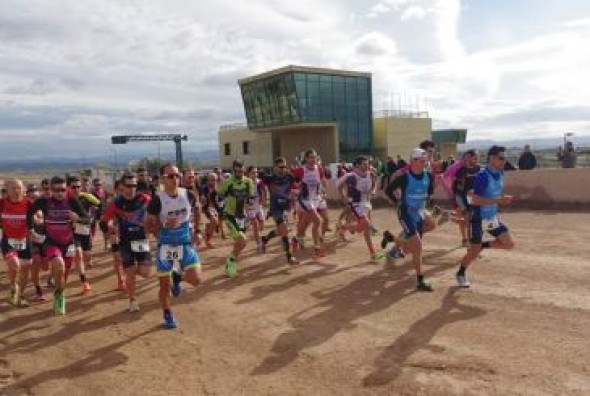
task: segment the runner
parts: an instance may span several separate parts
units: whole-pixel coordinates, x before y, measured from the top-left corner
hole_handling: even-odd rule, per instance
[[[251,180],[244,175],[244,168],[242,162],[235,160],[232,165],[233,175],[221,182],[217,189],[218,194],[226,197],[223,215],[231,237],[235,241],[232,252],[226,261],[226,273],[228,277],[235,278],[238,274],[238,259],[241,252],[246,247],[247,241],[245,235],[245,231],[247,227],[247,219],[246,208],[253,196],[254,192],[254,186]]]
[[[203,239],[200,226],[201,222],[201,210],[200,195],[197,180],[197,175],[193,169],[185,169],[183,172],[183,186],[187,191],[192,210],[190,223],[191,229],[191,239],[196,247],[200,245]]]
[[[157,237],[158,246],[156,260],[156,265],[159,278],[159,299],[163,310],[164,326],[169,329],[177,328],[177,322],[170,308],[170,295],[179,296],[181,291],[181,283],[183,279],[195,287],[201,280],[201,265],[198,253],[192,246],[189,226],[191,207],[186,189],[178,187],[181,176],[177,167],[170,164],[166,164],[161,167],[160,172],[164,183],[163,190],[155,193],[147,208],[148,215],[146,221],[145,230],[154,233]],[[179,262],[180,267],[184,272],[184,276],[178,271],[173,269],[175,262]]]
[[[117,218],[119,239],[119,252],[125,273],[125,283],[129,299],[129,312],[137,312],[140,308],[136,298],[136,275],[146,278],[150,275],[151,267],[149,242],[143,227],[147,207],[151,199],[149,195],[136,192],[137,181],[134,175],[129,173],[123,175],[120,180],[120,187],[123,192],[108,205],[99,223],[101,230],[107,234],[110,226],[112,234],[113,225],[109,224],[113,218]]]
[[[265,215],[262,206],[267,200],[266,193],[266,189],[262,180],[258,178],[258,172],[257,167],[249,166],[246,171],[246,175],[254,183],[254,193],[252,198],[248,204],[246,210],[249,223],[252,227],[253,232],[257,247],[257,253],[264,253],[264,245],[260,237],[264,227],[264,223]]]
[[[203,201],[202,210],[205,217],[205,241],[206,247],[210,249],[214,248],[211,240],[216,230],[220,228],[223,234],[223,228],[221,223],[222,215],[221,216],[222,208],[218,206],[217,192],[218,180],[217,174],[212,172],[207,175],[207,181],[203,188],[202,193]]]
[[[126,292],[127,288],[124,278],[122,262],[119,246],[119,227],[118,218],[114,217],[111,221],[111,227],[107,227],[108,235],[113,261],[113,269],[117,279],[117,285],[116,290]],[[108,204],[109,205],[115,201],[122,194],[124,187],[121,186],[121,180],[115,180],[113,188],[113,194],[111,200]],[[144,194],[150,194],[149,190],[142,192]]]
[[[102,180],[99,178],[94,178],[92,182],[93,185],[90,192],[100,201],[100,206],[96,210],[92,219],[91,228],[91,235],[93,239],[96,235],[97,225],[98,219],[100,219],[104,211],[106,204],[107,198],[107,194],[104,188]],[[104,250],[107,251],[108,249],[108,235],[103,233],[102,236],[103,236]]]
[[[292,255],[289,240],[289,231],[286,222],[287,214],[290,210],[291,198],[291,188],[294,182],[294,178],[292,174],[287,171],[287,165],[285,157],[277,157],[274,162],[274,171],[272,175],[263,176],[263,180],[270,192],[270,206],[269,213],[275,223],[275,229],[269,232],[267,236],[262,236],[262,250],[266,252],[266,246],[271,239],[278,235],[282,240],[282,245],[286,254],[287,262],[292,265],[296,265],[300,262]]]
[[[375,180],[370,173],[368,157],[360,156],[355,159],[353,172],[347,174],[339,181],[338,188],[343,205],[347,206],[356,219],[355,231],[363,234],[370,256],[372,260],[379,260],[383,258],[382,252],[376,252],[371,239],[371,224],[369,218],[369,213],[371,206],[370,200],[375,188]],[[348,226],[344,225],[340,227],[342,232],[346,230]]]
[[[41,240],[40,236],[34,232],[34,218],[38,211],[42,211],[46,235],[43,250],[43,256],[48,260],[51,266],[56,286],[54,293],[54,312],[63,316],[66,312],[66,303],[64,294],[65,284],[64,272],[66,268],[71,268],[75,251],[73,228],[76,223],[90,224],[88,216],[79,201],[73,197],[67,198],[67,192],[65,180],[57,176],[52,178],[50,183],[52,196],[48,198],[42,197],[35,201],[27,212],[27,223],[32,240]]]
[[[455,175],[455,178],[452,187],[456,205],[457,217],[461,217],[457,221],[462,238],[462,245],[468,247],[469,242],[468,235],[468,216],[471,210],[467,194],[473,190],[473,182],[481,167],[478,163],[478,155],[477,151],[472,149],[465,152],[462,157],[462,165]]]
[[[81,283],[82,283],[82,293],[86,294],[91,291],[91,287],[86,278],[85,271],[86,268],[91,268],[92,252],[92,246],[91,225],[77,223],[74,229],[74,237],[76,248],[75,264],[78,269]],[[101,201],[93,194],[81,191],[83,186],[80,178],[76,176],[68,178],[68,185],[70,189],[70,195],[78,199],[89,216],[92,225],[97,211],[101,205]],[[66,284],[69,274],[69,269],[66,267],[65,278]]]
[[[456,277],[459,286],[467,288],[471,286],[466,275],[467,268],[477,259],[483,248],[511,249],[515,246],[508,228],[500,219],[498,211],[498,205],[509,205],[514,197],[503,193],[504,183],[504,168],[506,160],[506,151],[505,147],[494,145],[488,150],[488,164],[478,172],[473,182],[473,192],[467,195],[471,202],[471,217],[470,221],[471,243],[466,254],[462,259]],[[484,223],[486,226],[485,230],[494,237],[493,241],[483,241]]]
[[[8,267],[8,275],[11,288],[9,302],[16,307],[25,307],[29,305],[24,293],[27,283],[32,260],[30,240],[27,238],[28,232],[26,219],[28,210],[31,205],[30,201],[25,198],[24,193],[24,187],[22,181],[15,179],[10,179],[5,182],[4,186],[6,189],[6,197],[0,199],[0,219],[3,231],[1,242],[2,253],[5,261]]]
[[[32,266],[31,267],[31,278],[33,285],[35,288],[35,295],[33,299],[34,302],[41,302],[46,301],[42,291],[40,280],[40,274],[41,270],[46,271],[48,270],[47,260],[44,260],[42,256],[42,248],[43,244],[35,241],[31,241]],[[36,234],[41,236],[44,240],[45,231],[44,230],[43,219],[40,212],[38,212],[34,219],[34,230]],[[37,188],[34,184],[29,184],[27,187],[26,196],[31,204],[40,196]]]
[[[322,220],[320,215],[317,210],[319,200],[320,186],[325,185],[326,181],[323,171],[317,164],[317,152],[313,149],[308,149],[304,155],[304,165],[293,170],[294,179],[301,181],[301,188],[299,196],[297,200],[297,216],[298,220],[297,229],[297,237],[294,251],[299,246],[304,247],[304,239],[307,227],[311,224],[315,255],[317,258],[326,256],[320,244],[320,228]]]
[[[424,233],[434,229],[434,224],[424,222],[427,201],[433,193],[434,183],[432,174],[426,171],[427,154],[423,149],[415,148],[411,155],[410,171],[396,178],[386,189],[386,194],[390,199],[399,201],[398,212],[398,218],[404,230],[402,237],[394,238],[394,241],[398,247],[411,254],[413,263],[417,276],[417,290],[430,292],[434,290],[431,284],[425,280],[422,271],[422,256],[423,246],[422,237]]]
[[[318,195],[317,211],[321,218],[320,243],[323,244],[325,235],[328,231],[333,231],[329,226],[330,221],[329,220],[327,200],[326,198],[327,194],[326,190],[327,186],[325,182],[320,184],[320,191]],[[317,160],[317,164],[326,179],[329,177],[326,174],[326,168],[323,167],[322,162],[320,157],[318,156]]]

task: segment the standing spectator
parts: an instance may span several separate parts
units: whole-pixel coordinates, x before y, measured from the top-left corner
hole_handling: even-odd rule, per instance
[[[524,149],[518,160],[518,168],[521,170],[529,170],[533,169],[537,167],[537,161],[536,156],[532,153],[528,144],[524,146]]]
[[[574,147],[572,142],[570,141],[566,143],[564,150],[558,150],[558,158],[561,163],[562,168],[575,168],[577,161],[577,154]]]

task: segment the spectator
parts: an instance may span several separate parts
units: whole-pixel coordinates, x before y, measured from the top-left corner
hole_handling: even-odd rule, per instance
[[[518,163],[518,168],[521,170],[529,170],[533,169],[537,167],[537,160],[535,155],[531,152],[530,147],[529,145],[525,145],[522,153],[519,158]]]
[[[577,161],[577,154],[574,147],[572,142],[567,142],[564,149],[558,151],[558,158],[561,163],[562,168],[575,168]]]

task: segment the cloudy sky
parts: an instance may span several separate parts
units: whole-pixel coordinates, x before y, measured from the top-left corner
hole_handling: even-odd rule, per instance
[[[272,0],[146,0],[124,1],[96,0],[1,0],[0,5],[0,157],[5,158],[35,156],[42,152],[77,156],[114,151],[108,137],[114,133],[165,132],[188,132],[190,150],[217,148],[217,130],[221,124],[243,121],[244,115],[236,79],[290,64],[338,68],[373,72],[374,110],[398,104],[400,96],[425,98],[435,128],[467,127],[471,139],[563,136],[563,130],[590,135],[590,0],[302,0],[294,1]],[[145,150],[157,150],[154,143],[146,143]],[[171,144],[161,144],[162,150],[172,151]]]

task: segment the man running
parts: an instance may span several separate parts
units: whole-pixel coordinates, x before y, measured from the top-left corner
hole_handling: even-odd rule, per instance
[[[146,231],[156,234],[158,244],[156,260],[157,271],[159,278],[159,298],[163,312],[164,326],[169,329],[177,328],[177,322],[170,308],[170,292],[175,296],[180,295],[182,279],[195,286],[201,281],[201,262],[197,252],[192,245],[189,222],[192,208],[186,190],[179,187],[181,175],[177,167],[170,164],[166,164],[161,167],[160,172],[163,182],[163,190],[155,193],[147,208],[148,215],[145,226]],[[179,272],[173,269],[175,262],[179,263],[180,267],[184,272],[184,276]]]
[[[140,308],[136,298],[136,274],[146,279],[151,273],[150,249],[149,242],[143,227],[147,207],[151,199],[150,195],[136,192],[137,180],[132,174],[124,174],[120,180],[121,195],[115,198],[107,207],[99,223],[101,230],[107,234],[109,227],[109,223],[113,218],[117,218],[119,238],[119,251],[126,278],[126,287],[129,299],[129,312],[137,312]]]
[[[318,155],[314,149],[308,149],[304,155],[304,165],[293,170],[293,174],[296,180],[301,180],[300,192],[297,201],[297,217],[298,221],[297,228],[297,242],[299,246],[304,247],[304,239],[307,227],[311,224],[315,255],[317,258],[326,256],[320,244],[320,228],[322,220],[320,215],[317,210],[319,199],[320,187],[326,183],[325,176],[322,169],[317,164],[317,159]]]
[[[470,283],[467,278],[466,273],[467,268],[477,259],[483,248],[511,249],[515,246],[508,228],[501,220],[499,216],[498,205],[504,206],[512,203],[513,197],[503,193],[504,183],[504,168],[506,160],[506,151],[505,147],[494,145],[488,150],[488,163],[475,177],[473,184],[473,193],[468,194],[472,206],[470,223],[471,243],[466,254],[462,259],[456,277],[459,287],[470,287]],[[483,234],[484,230],[494,237],[493,241],[483,241]]]
[[[258,171],[256,167],[248,166],[246,173],[247,177],[254,183],[253,196],[246,208],[248,220],[252,228],[257,247],[257,253],[264,253],[264,246],[260,237],[261,234],[264,227],[264,223],[265,215],[262,206],[266,201],[266,190],[263,181],[258,176]]]
[[[231,237],[234,241],[234,245],[231,253],[226,260],[226,273],[228,277],[235,278],[238,274],[238,259],[240,254],[246,246],[247,242],[245,231],[247,227],[247,217],[246,208],[253,196],[254,192],[254,186],[251,180],[244,175],[244,168],[242,162],[235,160],[232,165],[233,174],[228,178],[222,181],[217,188],[217,194],[225,197],[225,203],[223,209],[223,216]]]
[[[67,197],[67,190],[65,180],[56,176],[50,180],[51,194],[50,198],[41,197],[32,204],[27,213],[27,223],[32,240],[37,240],[41,239],[34,231],[36,212],[41,211],[44,220],[46,236],[43,248],[43,256],[48,260],[51,266],[56,286],[54,293],[54,310],[56,314],[62,315],[66,314],[66,303],[64,294],[65,284],[64,272],[66,267],[71,268],[75,252],[74,235],[73,230],[76,223],[90,224],[90,219],[80,203],[75,197]]]
[[[470,212],[470,206],[467,194],[473,190],[473,184],[475,177],[479,172],[481,167],[478,163],[478,152],[472,149],[465,152],[462,157],[462,161],[463,165],[458,169],[453,182],[452,188],[455,199],[456,209],[459,218],[457,221],[462,238],[462,245],[468,247],[469,242],[468,235],[468,221],[467,219]]]
[[[423,233],[430,231],[434,228],[434,224],[424,222],[427,203],[434,191],[434,182],[432,174],[426,171],[427,153],[423,149],[415,148],[411,155],[410,171],[403,174],[395,179],[387,188],[385,192],[390,199],[399,201],[398,212],[398,218],[404,230],[403,237],[393,238],[398,247],[411,254],[417,277],[417,290],[428,292],[433,291],[432,285],[424,279],[422,272],[422,258],[423,244],[422,239]]]
[[[383,258],[382,252],[376,252],[371,239],[371,224],[369,218],[369,214],[371,206],[370,200],[375,188],[375,181],[370,172],[368,158],[363,156],[358,156],[354,162],[354,168],[353,172],[347,174],[340,179],[338,188],[342,202],[346,206],[356,219],[355,231],[363,233],[364,238],[368,248],[370,256],[372,260],[378,260]],[[346,230],[347,226],[345,225],[341,226],[342,231]]]
[[[6,197],[0,199],[0,219],[3,231],[1,242],[1,247],[3,256],[8,268],[9,280],[11,288],[10,295],[10,303],[16,307],[25,307],[30,305],[24,295],[25,288],[27,283],[32,260],[31,247],[28,237],[28,231],[26,217],[28,210],[31,205],[30,201],[25,198],[23,182],[17,179],[10,179],[5,182],[6,193]]]
[[[33,299],[34,302],[42,302],[46,300],[43,294],[40,279],[40,274],[41,270],[48,271],[47,261],[42,258],[42,250],[45,233],[43,221],[41,214],[38,212],[34,220],[34,230],[36,234],[40,236],[40,240],[36,241],[31,240],[31,253],[32,257],[31,274],[31,278],[35,291],[35,295]],[[40,196],[37,187],[33,184],[28,184],[27,189],[26,196],[31,204],[37,200]]]
[[[262,241],[263,251],[266,251],[266,246],[269,241],[277,235],[281,237],[283,248],[285,251],[287,262],[292,265],[299,264],[298,260],[292,255],[288,235],[289,231],[286,222],[287,214],[290,209],[291,199],[291,190],[294,180],[293,175],[287,171],[287,165],[285,157],[277,157],[274,162],[274,171],[272,175],[268,175],[263,177],[264,182],[268,188],[270,197],[270,206],[269,213],[276,225],[275,229],[269,232],[267,236],[262,236]]]
[[[86,268],[91,268],[92,250],[92,244],[91,225],[77,223],[74,229],[74,238],[76,246],[76,250],[75,263],[78,269],[81,283],[82,283],[82,293],[86,294],[91,291],[91,287],[86,278],[85,271]],[[102,203],[95,195],[82,191],[82,182],[79,177],[74,176],[69,178],[68,182],[71,195],[79,200],[86,212],[90,218],[91,224],[94,223],[94,217],[98,209]],[[65,275],[65,281],[67,281],[70,269],[66,268]]]
[[[191,227],[191,239],[197,248],[201,243],[202,239],[202,232],[200,227],[201,221],[201,206],[199,188],[197,182],[197,176],[194,170],[189,168],[183,170],[183,180],[182,185],[186,190],[189,196],[189,200],[192,208],[190,225]]]
[[[217,192],[218,182],[218,178],[217,174],[212,172],[208,174],[206,183],[203,187],[202,192],[203,201],[202,210],[205,217],[205,243],[207,248],[210,249],[214,248],[211,240],[216,230],[220,229],[223,236],[223,225],[221,224],[222,214],[222,207],[218,206]]]

